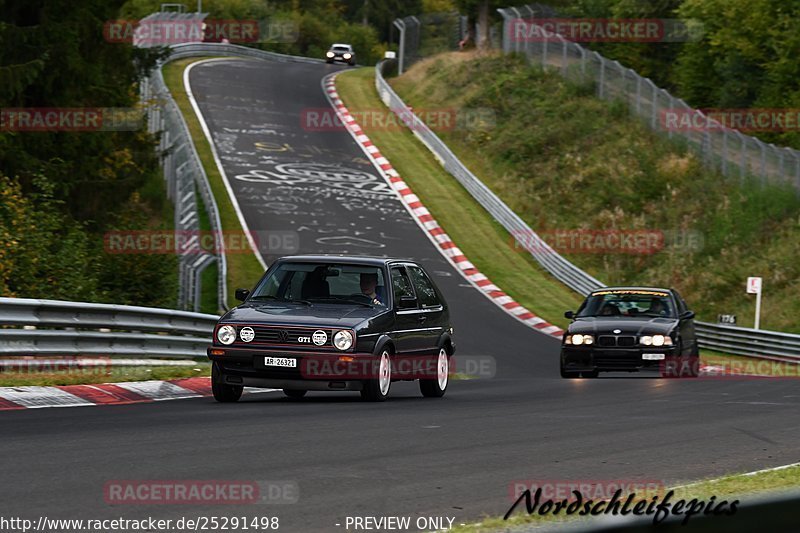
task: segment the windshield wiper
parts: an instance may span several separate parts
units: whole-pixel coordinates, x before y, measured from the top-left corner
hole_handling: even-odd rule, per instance
[[[314,298],[313,301],[321,301],[334,303],[338,303],[359,305],[370,308],[374,308],[373,304],[365,302],[355,300],[345,299],[332,297],[330,298]]]
[[[289,299],[279,298],[275,296],[271,295],[260,295],[249,298],[255,300],[273,300],[279,302],[286,302],[291,303],[302,304],[308,306],[312,306],[312,303],[310,301],[302,299]]]

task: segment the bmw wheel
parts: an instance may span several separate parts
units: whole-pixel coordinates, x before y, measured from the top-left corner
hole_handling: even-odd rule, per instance
[[[437,374],[436,379],[419,379],[420,391],[424,397],[437,398],[444,396],[449,380],[449,356],[444,348],[440,348],[436,362],[436,366]]]
[[[389,351],[384,349],[380,355],[377,364],[377,376],[364,382],[364,387],[361,392],[362,399],[369,401],[379,402],[387,400],[391,384],[392,373],[391,366],[391,360]]]
[[[561,361],[560,364],[560,376],[565,379],[576,379],[580,377],[580,372],[569,371],[565,370],[563,361]]]

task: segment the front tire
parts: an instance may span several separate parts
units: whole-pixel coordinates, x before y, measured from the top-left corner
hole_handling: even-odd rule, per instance
[[[390,354],[388,350],[384,349],[379,356],[377,374],[375,378],[365,381],[361,394],[362,399],[366,401],[377,402],[385,401],[388,397],[389,391],[391,387],[391,379],[392,375]]]
[[[224,378],[220,365],[215,361],[212,366],[212,395],[217,402],[224,403],[231,403],[236,402],[241,398],[244,386],[228,385],[223,382]]]
[[[444,348],[440,348],[437,358],[436,369],[437,367],[437,375],[436,379],[420,379],[419,384],[422,395],[427,398],[440,398],[444,396],[449,382],[449,356]]]
[[[580,372],[569,371],[565,370],[563,361],[560,361],[560,374],[561,378],[566,379],[576,379],[580,377]]]

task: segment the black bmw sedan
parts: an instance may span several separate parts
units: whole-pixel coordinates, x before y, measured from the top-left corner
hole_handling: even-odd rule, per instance
[[[584,301],[577,312],[567,311],[564,316],[573,320],[562,337],[560,368],[562,378],[595,377],[602,371],[626,371],[655,370],[665,377],[694,377],[698,375],[699,353],[692,312],[677,291],[669,289],[638,287],[609,287],[593,291]]]
[[[400,380],[418,380],[424,397],[442,397],[446,391],[450,372],[450,358],[455,348],[447,303],[425,269],[413,261],[381,258],[329,256],[294,256],[280,259],[271,266],[253,290],[237,289],[236,297],[244,302],[222,316],[214,330],[213,343],[207,352],[212,362],[212,388],[215,399],[221,402],[238,401],[245,386],[282,389],[289,398],[301,398],[309,391],[359,391],[364,400],[382,401],[387,398],[392,382]]]

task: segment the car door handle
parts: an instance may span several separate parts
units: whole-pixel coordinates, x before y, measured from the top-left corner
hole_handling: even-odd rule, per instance
[[[418,322],[422,323],[426,321],[427,317],[424,315],[420,314],[418,317]]]

